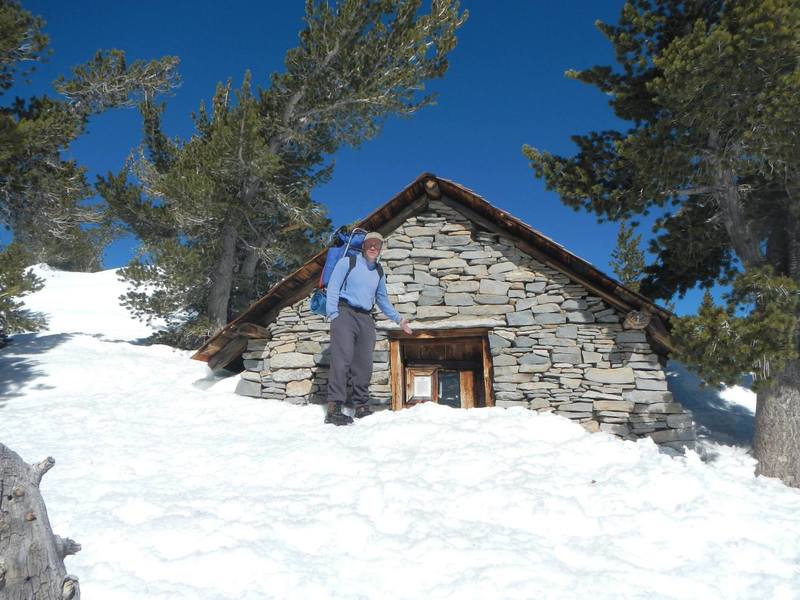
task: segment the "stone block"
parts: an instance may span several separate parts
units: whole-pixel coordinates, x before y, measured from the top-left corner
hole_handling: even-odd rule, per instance
[[[582,423],[581,424],[588,432],[592,433],[596,433],[600,431],[600,427],[598,422],[594,420],[590,420]]]
[[[518,270],[514,271],[505,272],[504,279],[509,282],[520,282],[527,283],[532,282],[536,279],[536,275],[534,273],[527,271],[522,271]]]
[[[503,315],[512,311],[513,311],[513,307],[509,305],[481,305],[461,307],[459,310],[459,314],[470,315]]]
[[[516,310],[526,310],[539,303],[538,298],[536,297],[526,297],[522,298],[516,302],[515,307]]]
[[[552,303],[545,303],[543,304],[537,304],[532,306],[530,310],[535,314],[544,313],[555,313],[560,312],[560,308],[558,304]]]
[[[507,348],[511,346],[511,341],[504,338],[493,333],[489,333],[488,337],[490,348],[493,350],[498,349]]]
[[[517,359],[513,355],[507,354],[499,354],[493,358],[493,363],[495,367],[502,366],[512,366],[518,364]]]
[[[669,427],[674,428],[687,428],[692,426],[693,421],[691,415],[687,414],[669,414],[666,418],[666,423]]]
[[[492,279],[484,279],[480,281],[479,288],[480,294],[489,295],[497,295],[505,297],[507,303],[507,294],[509,290],[510,284]]]
[[[527,310],[505,314],[508,326],[522,326],[534,324],[536,321],[531,311]]]
[[[472,240],[470,235],[445,235],[439,234],[435,236],[434,243],[436,247],[466,246],[470,244]]]
[[[601,411],[622,411],[628,413],[634,410],[634,404],[633,402],[618,400],[594,400],[593,404],[594,410]]]
[[[587,412],[591,412],[593,409],[593,402],[579,402],[571,402],[558,406],[556,410],[560,411]]]
[[[577,325],[564,325],[556,328],[556,337],[568,339],[577,339]]]
[[[567,418],[574,420],[588,419],[592,416],[592,412],[578,412],[562,411],[556,408],[555,414]]]
[[[507,296],[503,295],[496,295],[480,294],[480,293],[474,296],[475,301],[479,304],[490,305],[503,305],[508,304],[509,300]]]
[[[299,352],[287,352],[280,354],[276,354],[271,357],[270,360],[271,369],[301,368],[306,367],[313,367],[315,364],[313,355]]]
[[[309,379],[304,380],[290,381],[286,387],[286,396],[304,396],[310,393],[312,386],[312,381]]]
[[[315,354],[321,352],[322,348],[320,342],[316,341],[302,341],[298,342],[296,350],[300,353],[309,354]]]
[[[571,311],[566,313],[567,319],[570,323],[589,323],[594,322],[595,318],[592,312],[586,311]]]
[[[418,319],[423,319],[446,318],[456,313],[457,309],[451,307],[435,306],[419,306],[417,310],[416,317]]]
[[[264,360],[258,360],[244,359],[243,363],[245,370],[259,372],[264,370]]]
[[[312,373],[311,369],[303,368],[298,369],[289,369],[273,370],[271,373],[273,380],[277,382],[283,382],[296,381],[304,379],[309,379],[312,377]]]
[[[505,261],[496,263],[488,267],[488,273],[491,275],[496,275],[501,273],[505,273],[513,271],[517,268],[513,263]]]
[[[630,429],[627,425],[621,424],[604,423],[600,423],[600,431],[609,433],[620,436],[626,436],[630,434]]]
[[[425,285],[431,285],[435,286],[439,284],[439,279],[430,275],[430,274],[423,271],[417,270],[414,274],[414,282]]]
[[[262,387],[260,381],[251,381],[240,378],[235,389],[235,393],[246,396],[261,397]]]
[[[657,391],[633,390],[623,392],[623,399],[639,404],[670,403],[673,401],[673,396],[671,392]]]
[[[448,283],[446,290],[449,293],[474,292],[478,291],[480,285],[478,281],[469,280],[463,281],[458,280]]]
[[[587,308],[587,304],[585,300],[579,299],[567,299],[562,303],[562,307],[566,310],[578,310],[582,311]]]
[[[668,389],[667,383],[665,380],[651,379],[645,379],[637,378],[635,381],[637,389],[641,390],[656,391],[667,391]]]
[[[454,256],[453,252],[449,251],[429,249],[418,249],[416,248],[410,251],[410,258],[413,259],[417,258],[426,259],[430,259],[449,258]]]
[[[451,306],[469,306],[474,305],[475,301],[472,295],[467,293],[444,293],[444,301],[446,305]]]
[[[411,250],[404,249],[398,248],[390,248],[382,251],[380,258],[387,261],[392,260],[404,260],[408,258],[411,254]]]
[[[526,364],[520,365],[520,373],[543,373],[548,371],[552,366],[549,360],[548,362],[536,364]]]
[[[583,362],[589,364],[597,363],[602,360],[602,354],[597,352],[593,352],[583,351]]]
[[[566,318],[564,314],[559,312],[560,313],[546,313],[536,314],[534,317],[535,323],[543,325],[556,324],[561,324],[566,322]]]
[[[635,330],[626,330],[619,332],[616,336],[616,340],[618,344],[627,343],[647,343],[646,335],[643,331]]]
[[[545,408],[550,407],[550,403],[547,399],[543,398],[534,398],[530,400],[529,407],[534,410],[537,410]]]
[[[514,346],[522,348],[528,348],[536,345],[536,341],[532,338],[527,336],[517,336],[514,341]]]
[[[525,283],[525,291],[532,293],[540,293],[544,291],[546,287],[546,282],[540,281],[537,282]]]
[[[496,253],[484,251],[469,250],[460,253],[460,257],[466,260],[479,259],[487,259],[495,257]]]
[[[581,352],[576,349],[570,352],[558,351],[554,351],[552,354],[552,362],[557,363],[580,364],[582,360]]]
[[[601,383],[615,384],[634,383],[634,375],[633,370],[628,367],[623,367],[619,368],[611,368],[607,369],[595,368],[590,368],[586,370],[586,379],[590,381]]]
[[[430,262],[429,267],[432,269],[436,269],[440,270],[447,269],[454,269],[466,267],[467,263],[463,259],[457,258],[446,258],[444,259],[435,259]]]

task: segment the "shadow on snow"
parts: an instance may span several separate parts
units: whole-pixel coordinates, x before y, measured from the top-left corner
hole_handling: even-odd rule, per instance
[[[69,340],[74,334],[61,333],[49,335],[23,334],[13,336],[9,345],[0,350],[0,409],[11,399],[25,395],[29,389],[25,389],[27,383],[45,374],[38,368],[39,362],[35,357],[44,353]],[[52,389],[53,386],[40,384],[32,389]]]
[[[679,362],[670,361],[666,369],[670,391],[684,407],[692,412],[699,438],[724,444],[747,447],[752,445],[754,430],[754,413],[746,407],[725,401],[719,394],[719,390],[712,386],[703,386],[698,376]],[[743,382],[744,387],[748,387],[747,382]]]

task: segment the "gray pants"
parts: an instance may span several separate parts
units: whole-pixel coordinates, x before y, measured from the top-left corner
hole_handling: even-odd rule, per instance
[[[369,387],[373,366],[373,355],[376,339],[375,326],[371,314],[359,312],[340,304],[338,316],[331,322],[330,333],[331,340],[330,353],[330,366],[327,396],[328,402],[343,403],[349,401],[355,404],[366,404],[369,400]],[[348,400],[347,393],[348,378],[352,387],[352,396]]]

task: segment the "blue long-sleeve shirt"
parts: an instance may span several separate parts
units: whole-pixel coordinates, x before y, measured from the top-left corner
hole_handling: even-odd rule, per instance
[[[388,318],[398,324],[403,319],[389,300],[384,277],[380,277],[375,263],[369,263],[360,253],[356,258],[356,265],[344,282],[345,276],[349,267],[349,257],[344,257],[338,261],[330,277],[327,288],[326,314],[331,320],[338,316],[338,304],[340,299],[344,299],[353,306],[367,310],[371,310],[375,302]]]

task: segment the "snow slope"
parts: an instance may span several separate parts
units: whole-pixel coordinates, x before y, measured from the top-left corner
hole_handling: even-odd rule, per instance
[[[186,352],[129,343],[148,332],[115,304],[122,289],[113,272],[78,274],[48,271],[46,288],[29,299],[28,306],[51,314],[51,331],[20,336],[0,354],[0,439],[31,463],[52,454],[58,465],[44,478],[43,491],[55,532],[75,538],[84,549],[66,562],[69,571],[79,577],[84,599],[439,598],[800,598],[800,492],[770,479],[753,477],[753,462],[742,448],[714,445],[714,459],[704,463],[694,452],[679,459],[660,454],[651,442],[622,442],[604,434],[591,434],[563,418],[514,409],[457,410],[428,404],[401,412],[377,414],[347,428],[324,426],[320,406],[299,407],[234,395],[235,378],[218,379]]]

